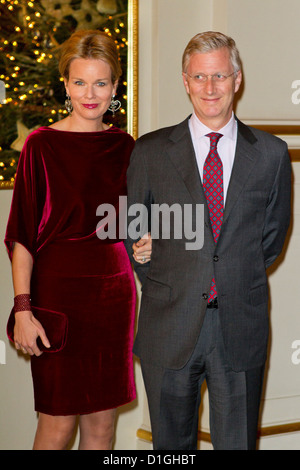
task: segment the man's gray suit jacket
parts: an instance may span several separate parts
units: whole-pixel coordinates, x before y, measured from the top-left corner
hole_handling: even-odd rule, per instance
[[[224,212],[223,222],[218,242],[214,243],[207,205],[198,169],[187,118],[183,123],[147,134],[137,140],[132,156],[127,176],[128,192],[128,207],[137,203],[147,206],[150,221],[151,209],[156,205],[167,204],[170,208],[174,204],[204,207],[204,243],[200,250],[186,250],[187,237],[176,239],[172,230],[169,238],[153,239],[151,262],[144,265],[133,263],[142,284],[142,295],[137,334],[134,351],[141,359],[167,368],[180,369],[187,363],[194,349],[204,318],[211,281],[214,275],[218,292],[219,313],[228,364],[236,371],[247,370],[261,365],[266,361],[269,326],[268,307],[268,289],[266,271],[282,251],[290,220],[291,166],[286,143],[276,137],[245,125],[238,120],[238,133],[236,151]],[[128,252],[131,256],[133,239],[128,238],[126,242]],[[129,217],[129,224],[134,219]]]

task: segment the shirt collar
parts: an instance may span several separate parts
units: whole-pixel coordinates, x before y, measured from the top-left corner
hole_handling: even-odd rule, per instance
[[[190,124],[195,137],[200,138],[211,132],[216,132],[213,131],[201,122],[194,111],[190,119]],[[228,123],[222,128],[217,132],[232,140],[236,139],[237,122],[232,111],[232,115]]]

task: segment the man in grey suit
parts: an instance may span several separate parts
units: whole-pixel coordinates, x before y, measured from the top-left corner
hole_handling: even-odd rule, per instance
[[[290,219],[291,166],[286,144],[279,138],[247,126],[238,120],[233,111],[234,98],[242,81],[240,57],[234,41],[221,33],[207,32],[196,35],[188,44],[183,55],[183,83],[193,106],[193,114],[180,124],[150,133],[137,140],[128,171],[128,206],[138,203],[146,207],[150,222],[154,206],[165,204],[170,208],[191,207],[195,219],[196,207],[204,206],[203,229],[203,244],[194,250],[184,232],[180,238],[171,229],[169,237],[153,237],[151,261],[134,267],[142,283],[142,296],[137,335],[133,352],[140,357],[150,412],[154,449],[188,450],[197,448],[198,411],[201,385],[206,380],[209,396],[211,437],[214,449],[255,449],[259,408],[268,340],[268,292],[266,270],[274,261],[282,250]],[[127,241],[130,254],[133,240]]]

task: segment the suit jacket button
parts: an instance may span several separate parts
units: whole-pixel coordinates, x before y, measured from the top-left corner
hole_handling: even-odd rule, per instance
[[[216,254],[213,258],[214,263],[215,262],[219,261],[219,258]]]
[[[207,300],[208,298],[208,294],[204,293],[202,295],[203,299]]]

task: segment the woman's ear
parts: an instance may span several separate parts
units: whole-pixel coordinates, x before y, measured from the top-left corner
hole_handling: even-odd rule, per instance
[[[116,95],[118,86],[118,82],[120,81],[116,80],[113,85],[113,95]]]
[[[64,79],[64,83],[67,96],[68,95],[69,95],[68,85],[68,81],[65,77]]]

